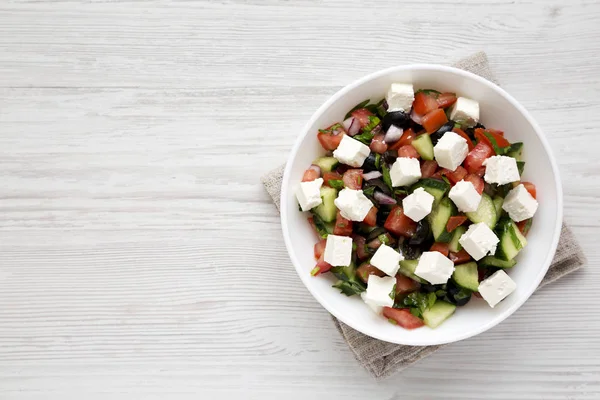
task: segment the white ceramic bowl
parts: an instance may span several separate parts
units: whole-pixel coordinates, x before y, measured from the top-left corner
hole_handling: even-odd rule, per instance
[[[281,220],[285,243],[291,259],[302,281],[319,303],[342,322],[367,335],[388,342],[410,345],[434,345],[458,341],[488,330],[508,317],[526,301],[536,288],[545,274],[554,255],[560,234],[562,218],[562,191],[558,170],[549,146],[539,126],[525,109],[500,87],[474,74],[450,67],[435,65],[408,65],[388,69],[373,73],[341,89],[316,111],[299,136],[292,151],[283,176],[281,199]],[[347,297],[331,286],[336,279],[328,274],[315,277],[310,276],[310,271],[314,266],[313,247],[317,239],[307,221],[307,213],[299,212],[294,192],[305,170],[313,160],[324,153],[317,139],[317,130],[341,121],[348,110],[365,99],[381,100],[392,82],[412,83],[415,88],[431,88],[441,91],[450,91],[480,102],[481,121],[484,125],[504,131],[508,141],[524,141],[525,180],[531,180],[537,187],[537,197],[540,204],[528,237],[528,245],[518,256],[518,264],[508,273],[517,282],[517,289],[492,310],[485,301],[476,299],[464,307],[458,308],[455,314],[436,329],[425,327],[413,330],[406,330],[389,323],[386,319],[373,313],[358,296]]]

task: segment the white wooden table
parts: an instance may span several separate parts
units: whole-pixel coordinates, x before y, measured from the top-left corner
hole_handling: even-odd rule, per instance
[[[600,399],[599,227],[600,155],[600,4],[596,1],[495,0],[375,1],[367,7],[360,1],[273,0],[239,1],[7,1],[0,2],[0,400],[9,399],[362,399]],[[589,267],[541,291],[501,326],[470,340],[453,344],[394,378],[378,385],[357,365],[326,313],[302,286],[286,255],[277,214],[258,180],[261,174],[285,161],[297,133],[315,109],[341,86],[376,69],[409,62],[450,62],[480,49],[485,50],[502,85],[532,111],[546,132],[559,161],[565,192],[565,215],[588,253]]]

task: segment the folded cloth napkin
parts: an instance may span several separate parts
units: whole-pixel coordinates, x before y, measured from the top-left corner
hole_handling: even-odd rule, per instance
[[[335,325],[354,354],[355,358],[377,380],[382,380],[402,370],[439,349],[442,346],[413,346],[393,344],[375,339],[361,333],[346,325],[332,316]],[[554,259],[538,289],[580,268],[586,261],[584,254],[569,227],[563,224],[560,239]],[[497,83],[491,71],[486,54],[481,51],[454,64],[454,66],[477,74],[493,82]],[[268,193],[272,198],[275,205],[279,210],[281,183],[285,164],[262,176],[262,181]]]

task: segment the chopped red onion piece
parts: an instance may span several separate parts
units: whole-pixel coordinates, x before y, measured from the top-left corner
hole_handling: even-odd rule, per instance
[[[341,123],[346,131],[348,131],[350,128],[355,118],[354,117],[350,117],[346,119]]]
[[[420,125],[421,125],[422,121],[422,116],[417,114],[414,109],[413,109],[410,114],[410,116],[411,120]]]
[[[308,168],[317,172],[318,172],[319,176],[321,176],[321,168],[318,166],[313,164]]]
[[[360,130],[360,124],[357,118],[353,117],[349,117],[348,119],[344,120],[342,124],[344,128],[349,136],[353,136],[357,134]]]
[[[369,180],[376,179],[382,177],[382,173],[378,171],[370,171],[372,172],[365,173],[364,172],[363,177],[365,180]]]
[[[395,199],[381,192],[377,191],[375,191],[374,196],[375,199],[379,204],[384,205],[392,205],[397,203]]]
[[[385,135],[384,140],[385,143],[392,143],[397,142],[401,138],[403,133],[403,129],[399,128],[394,125],[390,125],[389,129]]]

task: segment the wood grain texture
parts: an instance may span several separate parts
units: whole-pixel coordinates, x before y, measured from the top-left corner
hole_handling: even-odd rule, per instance
[[[10,1],[0,3],[0,346],[0,399],[57,399],[291,399],[596,399],[600,397],[600,313],[597,306],[600,254],[598,247],[600,180],[596,132],[600,122],[600,57],[600,4],[595,1],[378,1],[367,8],[362,1],[99,1]],[[540,291],[506,322],[479,337],[449,346],[385,383],[375,384],[357,364],[331,323],[329,316],[307,292],[290,265],[280,234],[279,219],[260,183],[259,175],[283,162],[297,134],[314,110],[342,85],[378,68],[411,62],[450,62],[480,49],[487,51],[499,81],[537,117],[558,157],[565,190],[565,214],[589,257],[589,267]]]

